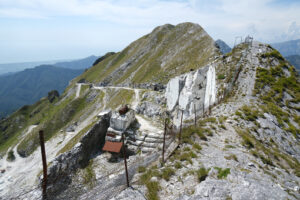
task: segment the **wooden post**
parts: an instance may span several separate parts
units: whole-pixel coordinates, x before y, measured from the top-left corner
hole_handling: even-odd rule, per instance
[[[122,143],[123,149],[122,147],[123,152],[124,162],[126,175],[127,185],[128,188],[129,186],[129,182],[128,173],[127,166],[126,153],[125,146],[124,137],[124,133],[122,133]]]
[[[182,110],[181,120],[180,127],[179,140],[179,144],[181,144],[181,139],[182,131],[182,127],[183,113],[185,111]]]
[[[47,199],[46,188],[47,190],[47,166],[46,157],[44,141],[44,137],[43,130],[41,130],[39,131],[39,135],[41,150],[42,157],[43,169],[43,178],[42,187],[43,199]]]
[[[167,130],[166,131],[167,127],[167,118],[165,118],[165,122],[164,133],[163,141],[162,156],[162,164],[164,164],[164,158],[165,144],[165,138]]]

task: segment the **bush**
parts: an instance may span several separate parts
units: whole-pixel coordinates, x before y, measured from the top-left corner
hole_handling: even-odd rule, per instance
[[[176,169],[178,169],[182,168],[182,166],[181,162],[177,161],[174,166],[175,166]]]
[[[180,161],[188,161],[191,165],[193,163],[190,156],[192,156],[188,153],[184,153],[180,155],[179,158]]]
[[[218,79],[225,79],[225,75],[224,74],[220,74],[219,76],[218,74]]]
[[[167,181],[169,181],[170,177],[174,175],[175,173],[174,169],[170,167],[167,167],[163,169],[161,175],[161,177]]]
[[[203,132],[205,131],[202,129],[198,129],[196,132],[196,133],[199,137],[201,140],[207,141],[207,137],[205,136]]]
[[[158,177],[160,176],[160,174],[158,170],[154,169],[150,169],[146,171],[141,175],[140,180],[140,182],[145,185],[149,182],[151,178],[155,176]]]
[[[193,140],[192,142],[191,137],[193,134],[197,134],[200,138],[202,140],[203,140],[207,141],[207,137],[204,134],[204,133],[206,130],[207,129],[200,128],[196,128],[193,126],[189,126],[191,127],[187,127],[183,129],[182,134],[182,141],[185,143],[193,144]]]
[[[202,148],[198,143],[194,143],[193,145],[193,149],[194,148],[198,150],[202,150]]]
[[[197,156],[194,152],[190,151],[189,154],[190,157],[193,158],[197,158]]]
[[[15,160],[15,156],[13,151],[11,149],[8,153],[7,157],[7,161],[14,161]]]
[[[192,150],[188,147],[184,147],[183,151],[184,150],[185,151],[189,151]]]
[[[147,199],[152,200],[158,200],[159,198],[157,192],[158,194],[158,192],[161,188],[158,182],[156,181],[150,181],[146,183],[147,190],[146,197],[147,195]]]
[[[209,169],[204,169],[206,168],[202,167],[200,169],[196,171],[199,183],[200,182],[201,182],[205,180],[208,175]]]
[[[242,117],[242,113],[237,110],[235,113],[235,115],[240,116],[238,117]]]
[[[254,157],[258,158],[259,156],[258,152],[253,150],[250,151],[250,152]]]
[[[235,146],[231,145],[225,145],[225,148],[237,148]]]
[[[219,179],[223,179],[227,177],[228,175],[229,173],[230,175],[230,168],[223,169],[221,168],[215,167],[215,168],[218,172],[217,178]]]
[[[243,145],[247,148],[250,149],[255,147],[255,146],[252,140],[248,134],[248,133],[245,132],[241,130],[236,130],[238,134],[242,137],[243,140],[242,145]]]
[[[227,128],[222,124],[221,123],[220,128],[221,128],[225,130],[227,130]]]
[[[274,166],[273,162],[267,157],[262,156],[264,155],[259,155],[259,156],[263,163],[271,166]]]
[[[228,156],[223,157],[228,160],[236,160],[234,161],[238,162],[238,160],[236,156],[237,155],[232,154]]]
[[[146,170],[147,169],[143,166],[139,166],[138,169],[139,174],[140,173],[144,173]]]

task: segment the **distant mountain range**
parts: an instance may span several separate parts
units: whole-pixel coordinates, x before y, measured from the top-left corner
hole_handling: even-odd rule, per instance
[[[24,70],[24,69],[31,68],[42,65],[53,65],[59,67],[74,69],[85,69],[91,67],[92,65],[99,57],[93,55],[82,59],[58,61],[48,61],[34,62],[14,63],[10,63],[0,64],[0,76],[9,74]]]
[[[300,72],[300,55],[292,55],[290,56],[286,56],[286,58],[291,64],[295,66],[298,72]]]
[[[47,96],[47,93],[52,90],[56,90],[60,93],[62,93],[68,84],[70,80],[79,75],[85,70],[81,69],[77,70],[57,67],[49,65],[43,65],[31,69],[27,69],[23,71],[19,72],[13,74],[0,77],[0,116],[2,117],[7,115],[11,113],[20,107],[27,104],[32,104],[38,100],[42,97]]]
[[[75,60],[67,62],[60,62],[53,64],[54,66],[66,68],[73,69],[85,69],[91,67],[93,64],[98,58],[98,57],[93,55],[86,58]]]
[[[222,40],[220,39],[216,40],[215,42],[217,46],[220,50],[222,53],[223,54],[229,53],[232,49]]]
[[[94,56],[89,56],[89,57],[72,61],[64,62],[59,62],[52,65],[41,65],[34,68],[26,69],[24,71],[14,72],[7,72],[0,75],[0,117],[6,116],[22,106],[25,105],[34,103],[42,97],[46,96],[50,90],[56,90],[60,93],[62,93],[68,84],[70,80],[79,75],[87,68],[91,67],[98,57]],[[0,73],[6,70],[10,67],[15,69],[19,69],[26,66],[30,66],[38,62],[34,62],[32,63],[22,63],[4,64],[0,65]]]
[[[286,56],[299,55],[300,55],[300,39],[296,40],[292,40],[284,42],[279,43],[275,43],[271,44],[271,46],[278,50],[282,55],[286,57]]]
[[[57,62],[58,61],[38,61],[36,62],[29,62],[11,63],[6,63],[0,64],[0,76],[5,75],[11,74],[16,72],[21,71],[28,68],[32,68],[36,66],[45,65],[51,65]]]

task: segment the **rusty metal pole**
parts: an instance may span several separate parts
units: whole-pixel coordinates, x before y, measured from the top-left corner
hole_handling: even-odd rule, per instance
[[[183,113],[185,111],[182,110],[181,120],[180,127],[179,140],[179,144],[181,144],[181,139],[182,131],[182,127]]]
[[[127,166],[126,153],[125,146],[124,137],[124,133],[122,133],[122,140],[123,152],[124,162],[126,175],[127,185],[128,188],[129,186],[129,182],[128,173]]]
[[[195,114],[194,118],[195,117],[194,121],[195,127],[196,129],[196,120],[197,122],[196,113],[196,106],[194,102],[194,116]]]
[[[205,114],[204,102],[203,103],[203,119]]]
[[[42,157],[43,169],[43,180],[42,185],[43,199],[47,199],[46,188],[47,190],[47,166],[46,157],[44,141],[44,135],[43,130],[41,130],[39,131],[39,135],[41,150]]]
[[[162,156],[162,164],[164,164],[164,160],[165,146],[165,139],[166,133],[167,129],[166,131],[167,127],[167,118],[165,118],[165,122],[164,133],[163,141]]]

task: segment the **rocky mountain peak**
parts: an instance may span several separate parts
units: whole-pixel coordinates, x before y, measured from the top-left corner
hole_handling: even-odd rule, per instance
[[[165,84],[169,78],[199,67],[207,63],[216,55],[218,55],[213,39],[198,25],[190,23],[183,23],[175,26],[169,25],[169,24],[155,28],[151,33],[135,41],[122,51],[106,58],[83,74],[80,78],[84,78],[90,82],[102,85],[127,85],[131,83],[161,83]],[[94,76],[95,72],[100,76]]]

